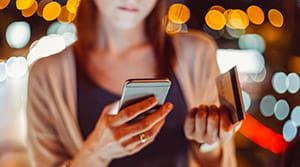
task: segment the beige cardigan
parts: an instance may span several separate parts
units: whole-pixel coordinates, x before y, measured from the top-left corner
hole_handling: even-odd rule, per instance
[[[76,97],[76,76],[73,50],[70,46],[62,52],[39,60],[31,67],[29,79],[27,111],[28,127],[28,144],[31,161],[34,167],[52,167],[65,166],[65,163],[73,157],[80,148],[83,142],[77,120]],[[173,37],[177,54],[176,63],[174,70],[180,84],[189,109],[204,104],[218,104],[217,91],[215,85],[215,77],[220,74],[216,62],[216,45],[208,36],[203,33],[197,32],[198,33],[178,34]],[[222,146],[222,156],[220,158],[223,167],[232,167],[236,166],[235,152],[233,142],[231,141]],[[204,166],[210,166],[209,164]]]

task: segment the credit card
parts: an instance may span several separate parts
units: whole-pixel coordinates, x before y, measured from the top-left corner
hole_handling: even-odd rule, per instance
[[[221,106],[225,106],[229,111],[231,116],[231,119],[233,124],[244,119],[245,117],[245,113],[244,104],[242,96],[242,91],[241,91],[239,79],[237,69],[238,68],[234,67],[227,72],[223,74],[222,74],[216,78],[216,84],[217,86],[219,99]]]

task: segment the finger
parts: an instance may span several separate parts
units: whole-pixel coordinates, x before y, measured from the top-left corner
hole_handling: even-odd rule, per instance
[[[207,118],[208,114],[207,107],[206,105],[200,105],[200,107],[198,109],[196,114],[195,115],[195,131],[194,135],[196,135],[197,142],[202,143],[204,142],[204,138],[203,137],[205,136],[207,124]]]
[[[153,96],[135,104],[129,106],[121,110],[118,115],[111,116],[110,120],[112,126],[119,126],[131,120],[142,113],[147,111],[157,105],[157,99]]]
[[[220,142],[223,143],[230,139],[233,134],[233,126],[230,119],[229,114],[229,113],[226,109],[221,107],[220,110],[220,130],[219,134]]]
[[[125,128],[123,128],[121,133],[123,133],[125,138],[130,138],[134,136],[138,135],[151,129],[153,126],[166,117],[166,116],[173,108],[173,104],[171,103],[165,103],[156,111],[150,114],[141,120],[135,123],[128,125],[127,124]]]
[[[184,126],[184,130],[185,134],[188,139],[192,139],[193,135],[194,137],[195,129],[195,114],[196,114],[198,109],[197,108],[193,108],[190,112],[188,112],[185,122]]]
[[[208,107],[207,126],[205,138],[205,142],[208,144],[212,144],[214,143],[218,140],[219,128],[219,121],[220,121],[218,109],[215,105],[211,105],[213,106]]]
[[[142,133],[143,134],[145,135],[146,139],[147,140],[151,138],[156,136],[157,135],[164,124],[165,123],[165,119],[163,119],[153,126],[153,128],[147,131]],[[140,134],[138,135],[137,135],[123,142],[122,141],[122,146],[127,148],[128,150],[133,149],[130,147],[134,147],[140,143],[141,143],[140,139],[140,135],[142,135]]]

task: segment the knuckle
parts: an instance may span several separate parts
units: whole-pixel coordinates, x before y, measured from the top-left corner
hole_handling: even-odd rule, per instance
[[[214,120],[218,120],[219,119],[219,115],[218,112],[214,111],[211,111],[209,114],[209,119]]]
[[[207,117],[207,112],[204,110],[198,110],[197,114],[196,112],[196,117],[202,119]]]
[[[144,120],[144,121],[140,123],[140,129],[146,129],[151,125],[150,121],[146,120]]]

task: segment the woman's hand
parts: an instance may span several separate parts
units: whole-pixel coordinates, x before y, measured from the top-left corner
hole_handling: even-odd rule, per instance
[[[223,143],[231,138],[234,132],[235,127],[236,126],[231,123],[231,120],[228,111],[223,107],[218,107],[214,105],[209,106],[205,105],[200,105],[200,107],[196,108],[189,112],[186,118],[184,129],[187,139],[192,140],[193,140],[199,143],[212,144],[217,143],[215,142]]]
[[[117,104],[110,105],[105,108],[95,128],[83,145],[81,149],[71,162],[72,166],[107,166],[111,160],[133,154],[139,151],[153,141],[163,125],[167,114],[172,110],[173,106],[171,103],[165,103],[156,111],[148,115],[143,119],[131,124],[127,124],[128,121],[156,106],[157,102],[156,97],[149,97],[147,99],[135,104],[129,106],[123,109],[116,115],[108,115],[109,111]]]

